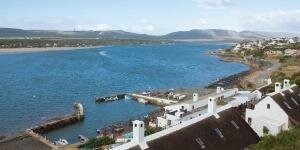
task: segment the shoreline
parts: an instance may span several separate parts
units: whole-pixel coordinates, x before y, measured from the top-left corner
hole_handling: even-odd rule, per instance
[[[100,47],[98,48],[105,47],[101,45],[99,46],[83,47],[48,47],[32,48],[0,48],[0,54],[10,54],[23,53],[36,52],[40,52],[55,51],[59,51],[72,50],[85,49],[92,48],[96,48]]]
[[[174,89],[174,91],[182,93],[191,95],[195,92],[199,93],[201,95],[209,94],[209,92],[214,92],[214,88],[218,86],[222,86],[226,85],[225,88],[229,88],[234,86],[237,84],[236,81],[240,82],[240,81],[244,79],[253,72],[250,70],[252,70],[251,65],[244,62],[239,61],[235,60],[228,60],[228,58],[220,55],[213,55],[219,57],[219,59],[223,61],[234,62],[242,63],[248,65],[249,65],[249,69],[245,71],[239,72],[226,77],[221,78],[220,80],[209,83],[205,86],[193,87],[183,87]],[[37,52],[52,51],[67,50],[80,49],[91,48],[95,48],[93,47],[57,47],[53,48],[28,48],[27,47],[28,51],[24,51],[24,48],[18,48],[14,50],[17,50],[16,53],[31,52]],[[168,89],[157,89],[153,91],[154,93],[166,91]],[[21,132],[22,130],[9,134],[5,134],[2,136],[7,137],[17,132]],[[1,54],[3,49],[0,49],[0,54]],[[156,105],[160,108],[164,108],[163,107]],[[153,113],[154,112],[150,112],[149,114]],[[39,123],[43,123],[45,122],[41,122]],[[99,46],[102,47],[104,46]],[[12,49],[7,49],[10,50]]]

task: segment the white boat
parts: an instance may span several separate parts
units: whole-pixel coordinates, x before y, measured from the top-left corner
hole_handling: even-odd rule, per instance
[[[149,103],[148,102],[148,101],[142,98],[138,98],[138,102],[145,104]]]
[[[128,95],[125,95],[125,100],[129,100],[132,99],[132,96]]]
[[[55,141],[55,144],[58,145],[68,145],[68,141],[65,139],[61,139],[61,138],[57,141]]]

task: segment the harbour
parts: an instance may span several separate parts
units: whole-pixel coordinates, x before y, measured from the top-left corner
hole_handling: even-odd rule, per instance
[[[74,50],[55,52],[49,52],[18,54],[5,54],[5,60],[0,54],[0,61],[10,62],[6,59],[14,60],[14,57],[20,57],[25,62],[32,57],[42,58],[48,56],[39,62],[36,68],[40,69],[37,75],[32,71],[26,84],[19,84],[22,85],[31,84],[37,86],[32,86],[19,93],[28,100],[24,105],[29,107],[35,106],[38,98],[41,103],[38,110],[31,110],[29,114],[26,109],[21,109],[18,115],[28,114],[21,121],[27,118],[34,118],[19,126],[23,130],[35,124],[41,124],[55,118],[62,116],[68,116],[72,110],[69,104],[75,101],[81,102],[85,109],[84,121],[80,120],[49,132],[43,131],[42,136],[52,141],[56,141],[60,138],[66,139],[71,143],[78,142],[78,135],[83,135],[87,137],[92,137],[97,136],[97,130],[107,129],[113,124],[141,118],[159,110],[162,106],[169,105],[176,102],[176,98],[167,99],[166,95],[161,99],[168,100],[168,103],[161,105],[151,102],[148,97],[144,97],[143,92],[133,92],[137,91],[159,91],[159,89],[164,89],[188,87],[198,87],[205,86],[210,81],[248,69],[246,65],[235,63],[221,62],[215,56],[208,57],[201,54],[204,50],[228,46],[226,45],[204,44],[184,44],[181,43],[172,45],[149,45],[117,46]],[[217,66],[231,68],[220,72],[212,72],[207,74],[201,74],[203,62],[207,63]],[[187,53],[185,49],[188,49],[188,56],[174,60],[174,56],[166,57],[166,54],[171,52],[177,55],[181,53]],[[59,66],[64,63],[69,67],[53,72],[48,72],[52,66]],[[138,56],[150,55],[150,60],[141,61],[136,57],[130,57],[134,53]],[[7,79],[7,86],[19,83],[5,77],[2,79]],[[178,68],[178,63],[189,58],[189,61],[179,69]],[[78,62],[71,59],[77,59],[80,53],[81,58],[89,58]],[[53,76],[51,75],[59,76],[55,81],[44,77]],[[4,125],[0,125],[6,127],[3,131],[8,132],[16,129],[13,128],[9,129]],[[99,55],[98,51],[106,51],[106,56]],[[165,78],[163,74],[173,74],[172,77]],[[61,58],[52,63],[52,57]],[[142,70],[142,74],[136,73],[132,73],[136,70]],[[131,96],[134,99],[127,99],[125,95]],[[123,53],[122,49],[127,49],[127,54]],[[41,91],[42,88],[48,88],[48,91]],[[200,59],[204,59],[202,63],[196,61]],[[194,75],[203,77],[195,79]],[[166,52],[164,53],[157,53],[158,50]],[[23,70],[19,70],[20,74],[24,74]],[[195,74],[191,76],[184,76],[182,75]],[[162,71],[161,67],[168,68]],[[112,94],[114,93],[127,93],[125,94]],[[189,95],[182,93],[181,96],[186,95],[190,97]],[[172,52],[173,48],[179,49]],[[145,65],[148,69],[142,69]],[[56,109],[49,109],[50,106]],[[9,109],[2,108],[4,111]],[[89,68],[84,70],[80,68]],[[7,104],[9,108],[12,105]],[[18,118],[13,121],[19,121]],[[168,58],[163,62],[160,61]],[[47,101],[47,105],[43,104]],[[202,78],[207,78],[205,81]],[[46,99],[53,99],[50,101]],[[96,101],[99,99],[100,103]]]

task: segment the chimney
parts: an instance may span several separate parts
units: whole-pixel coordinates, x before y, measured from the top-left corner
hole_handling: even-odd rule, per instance
[[[132,141],[138,144],[139,143],[143,142],[144,140],[144,122],[142,121],[137,120],[133,121],[133,137]]]
[[[290,80],[286,79],[284,79],[283,88],[288,89],[286,88],[290,88]]]
[[[225,90],[221,87],[217,87],[216,93],[220,93]]]
[[[277,93],[281,92],[281,83],[277,82],[275,84],[275,93]]]
[[[213,97],[209,97],[208,100],[208,113],[211,114],[215,114],[216,112],[216,102],[214,98]]]
[[[199,100],[199,94],[198,93],[194,93],[193,96],[193,101],[195,102]]]
[[[267,82],[268,85],[272,84],[272,82],[271,78],[269,78],[268,77]]]

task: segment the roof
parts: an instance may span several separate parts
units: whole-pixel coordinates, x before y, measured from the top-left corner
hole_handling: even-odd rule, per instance
[[[199,150],[202,146],[205,150],[214,149],[225,149],[236,150],[244,148],[259,141],[259,137],[252,129],[239,115],[234,109],[235,108],[230,108],[218,113],[218,115],[221,117],[217,119],[214,115],[209,117],[176,131],[152,140],[148,141],[147,142],[150,150],[161,150],[165,149],[180,150],[184,149],[195,150]]]
[[[295,86],[291,88],[293,90],[286,89],[288,90],[283,91],[272,96],[271,97],[286,113],[289,117],[289,118],[293,123],[297,125],[300,124],[300,98],[299,93],[300,95],[300,91],[299,87]]]
[[[9,138],[2,141],[0,141],[0,149],[3,150],[51,150],[52,148],[45,144],[35,138],[32,137],[26,134],[22,134],[15,137]]]
[[[259,91],[263,94],[265,94],[269,91],[268,90],[272,85],[273,84],[270,84],[263,86],[257,89]]]

